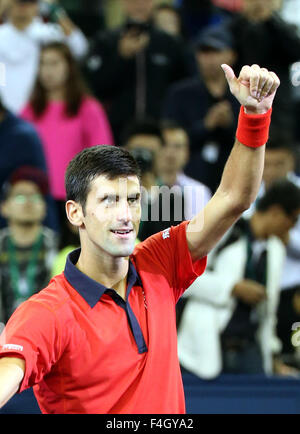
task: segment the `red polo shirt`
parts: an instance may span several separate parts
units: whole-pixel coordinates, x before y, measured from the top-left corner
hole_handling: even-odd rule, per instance
[[[11,317],[2,336],[0,356],[24,357],[26,363],[25,374],[19,392],[32,386],[42,413],[128,413],[145,414],[171,413],[176,414],[185,412],[184,392],[177,353],[177,339],[175,313],[175,304],[186,288],[205,270],[206,258],[192,263],[186,240],[187,221],[177,226],[156,234],[137,246],[130,259],[126,300],[122,299],[114,290],[106,288],[83,274],[75,267],[80,251],[74,251],[69,255],[64,273],[52,279],[46,288],[22,304]]]

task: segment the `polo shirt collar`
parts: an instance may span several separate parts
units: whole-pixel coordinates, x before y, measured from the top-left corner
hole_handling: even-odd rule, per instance
[[[111,289],[97,282],[80,271],[75,265],[78,261],[80,254],[81,250],[80,248],[73,251],[69,254],[67,258],[65,267],[64,272],[65,277],[70,284],[85,300],[90,306],[92,309],[95,306],[105,292]],[[129,260],[129,267],[127,279],[127,283],[126,298],[127,298],[132,288],[136,283],[142,287],[142,283],[140,277],[137,272],[131,260]]]

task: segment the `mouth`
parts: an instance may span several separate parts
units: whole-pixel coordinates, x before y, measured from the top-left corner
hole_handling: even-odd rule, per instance
[[[120,229],[116,230],[110,230],[117,238],[122,239],[129,239],[131,238],[133,233],[133,229]]]

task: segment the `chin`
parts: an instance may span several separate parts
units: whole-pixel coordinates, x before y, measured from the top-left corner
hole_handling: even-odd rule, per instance
[[[135,245],[133,244],[134,245],[119,247],[121,246],[114,246],[116,247],[110,246],[109,249],[107,251],[114,257],[118,258],[119,257],[127,257],[131,255],[133,253]]]

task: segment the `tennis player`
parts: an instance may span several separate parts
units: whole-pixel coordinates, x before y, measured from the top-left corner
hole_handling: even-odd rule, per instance
[[[255,199],[261,182],[273,100],[280,81],[276,74],[256,65],[243,67],[238,78],[227,64],[222,66],[231,91],[241,105],[235,144],[225,167],[220,186],[203,211],[192,220],[154,235],[135,247],[135,242],[141,216],[139,171],[136,163],[128,152],[118,147],[98,146],[84,150],[70,162],[66,175],[67,194],[66,211],[69,221],[79,229],[81,248],[72,252],[67,259],[64,273],[53,278],[47,287],[20,305],[9,320],[1,337],[0,356],[0,407],[16,393],[32,386],[42,413],[48,414],[97,413],[174,414],[185,413],[184,393],[177,353],[175,304],[186,288],[205,270],[206,256],[229,228],[251,204]]]

